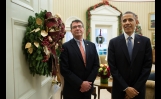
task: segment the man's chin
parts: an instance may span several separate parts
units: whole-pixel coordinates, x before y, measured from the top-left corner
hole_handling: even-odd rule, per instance
[[[75,35],[79,37],[79,36],[83,36],[82,35],[80,32],[79,34]]]
[[[130,34],[134,32],[132,31],[126,31],[125,29],[125,33]]]

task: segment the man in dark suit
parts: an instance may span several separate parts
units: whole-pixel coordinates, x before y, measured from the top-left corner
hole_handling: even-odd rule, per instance
[[[63,97],[63,99],[91,99],[91,94],[93,90],[93,83],[98,73],[99,63],[99,58],[97,53],[95,44],[89,41],[83,39],[84,27],[82,21],[78,20],[73,20],[70,26],[72,35],[73,35],[73,39],[70,40],[62,45],[63,50],[60,55],[60,72],[61,74],[64,78]],[[82,43],[85,56],[84,58],[82,55],[80,49],[80,45],[79,41],[83,41]]]
[[[151,46],[150,39],[144,36],[139,35],[134,32],[136,25],[136,14],[132,12],[128,11],[124,13],[121,18],[122,27],[124,32],[120,35],[110,40],[108,48],[108,62],[111,72],[113,79],[112,98],[113,99],[145,99],[145,84],[151,71],[152,63],[152,50]],[[127,43],[128,42],[127,38],[130,36],[132,37],[130,45],[132,43],[132,52],[130,55],[128,49],[129,47]]]

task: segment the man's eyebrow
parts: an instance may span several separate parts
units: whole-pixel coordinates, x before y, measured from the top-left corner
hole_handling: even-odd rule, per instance
[[[130,19],[135,20],[133,18],[127,18],[122,20],[130,20],[128,19],[132,20]]]

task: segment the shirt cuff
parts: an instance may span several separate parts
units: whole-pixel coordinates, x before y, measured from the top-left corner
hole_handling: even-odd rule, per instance
[[[126,91],[126,90],[128,87],[127,88],[122,91]]]

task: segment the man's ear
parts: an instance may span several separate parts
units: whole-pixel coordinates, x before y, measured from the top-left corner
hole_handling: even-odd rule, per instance
[[[139,24],[139,20],[137,18],[136,20],[136,24]]]

